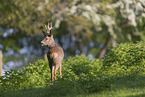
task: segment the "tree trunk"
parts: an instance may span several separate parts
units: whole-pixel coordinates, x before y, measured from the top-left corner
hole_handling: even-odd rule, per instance
[[[82,42],[78,42],[78,46],[80,51],[80,55],[85,56],[84,52],[83,51],[83,47],[84,49]]]
[[[83,45],[82,40],[77,37],[76,38],[76,43],[80,52],[80,55],[86,56],[85,55],[83,51],[84,46]]]
[[[110,43],[111,43],[112,38],[113,37],[109,35],[101,51],[98,57],[99,57],[100,60],[105,54],[107,50]]]
[[[0,76],[2,76],[2,51],[0,49]]]

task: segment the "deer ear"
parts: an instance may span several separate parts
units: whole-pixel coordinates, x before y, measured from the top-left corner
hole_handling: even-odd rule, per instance
[[[44,29],[43,31],[42,29],[43,35],[45,35]]]
[[[48,36],[50,35],[43,30],[42,31],[44,36]]]

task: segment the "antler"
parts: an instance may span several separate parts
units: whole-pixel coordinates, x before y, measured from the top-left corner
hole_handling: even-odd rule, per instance
[[[49,30],[49,32],[52,28],[52,24],[51,22],[51,27],[49,27],[49,23],[48,22],[48,26],[47,28],[45,24],[45,26],[46,30]]]
[[[43,34],[47,36],[52,35],[51,31],[52,27],[52,22],[50,28],[49,26],[49,22],[48,24],[48,28],[45,24],[46,31],[45,33],[42,29]]]

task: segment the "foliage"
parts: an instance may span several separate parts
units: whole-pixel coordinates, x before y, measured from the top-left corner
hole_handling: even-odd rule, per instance
[[[140,41],[135,44],[131,43],[121,43],[118,47],[111,49],[109,53],[105,56],[105,60],[103,62],[104,68],[108,71],[106,72],[110,72],[110,69],[115,74],[117,75],[115,76],[125,75],[129,75],[134,74],[132,75],[139,73],[144,72],[145,64],[145,45],[144,47],[145,42],[144,41]],[[112,70],[113,68],[113,71]]]
[[[80,56],[70,57],[66,60],[63,60],[62,67],[62,72],[63,76],[62,80],[59,76],[57,76],[57,80],[52,83],[55,85],[50,85],[50,71],[47,62],[43,60],[39,60],[34,63],[29,65],[25,67],[20,71],[15,71],[13,70],[5,72],[5,76],[0,77],[1,84],[0,85],[0,93],[7,93],[7,91],[15,91],[19,90],[22,91],[27,89],[40,88],[45,87],[47,95],[51,96],[56,95],[63,96],[73,94],[71,95],[90,93],[95,93],[112,88],[114,83],[119,83],[119,79],[124,78],[124,80],[128,80],[127,78],[129,77],[138,76],[144,73],[145,68],[144,46],[144,42],[142,42],[142,41],[135,44],[129,43],[121,44],[117,47],[110,50],[110,51],[107,56],[106,54],[104,61],[102,58],[101,60],[95,59],[91,60],[83,56]]]
[[[9,90],[21,89],[22,87],[24,88],[28,88],[29,86],[29,88],[37,86],[37,87],[42,85],[42,84],[44,85],[47,81],[48,76],[50,76],[49,69],[46,62],[41,60],[39,60],[33,64],[28,65],[28,66],[23,68],[22,70],[18,71],[13,70],[9,71],[6,71],[5,73],[5,77],[4,75],[1,79],[2,84],[3,82],[2,86],[5,88],[3,88],[4,90],[11,89]]]
[[[122,65],[126,67],[137,65],[143,65],[142,63],[145,58],[145,45],[144,47],[145,42],[141,41],[142,42],[137,42],[136,44],[128,43],[122,43],[117,47],[110,50],[110,51],[105,58],[104,62],[105,66],[112,66],[110,65],[114,66],[114,65],[118,66],[122,66]]]
[[[55,82],[53,83],[56,85],[50,86],[50,89],[53,89],[57,91],[62,94],[64,94],[67,92],[71,93],[72,91],[77,93],[80,92],[80,93],[84,92],[88,92],[99,91],[109,87],[108,83],[107,85],[107,81],[99,77],[101,76],[96,76],[95,73],[100,73],[100,70],[102,61],[100,60],[90,60],[85,57],[81,56],[78,56],[70,58],[68,60],[63,62],[63,64],[62,69],[63,77],[61,80],[58,76],[57,79],[59,79]],[[25,67],[20,71],[13,71],[15,70],[7,71],[5,74],[5,76],[1,77],[1,80],[2,84],[1,84],[3,91],[12,90],[22,89],[29,88],[39,87],[43,85],[44,86],[50,84],[50,71],[46,62],[42,60],[38,60],[38,61]],[[93,86],[97,83],[96,87]],[[13,88],[14,87],[16,88]]]
[[[107,36],[112,36],[113,38],[111,41],[113,42],[112,46],[114,46],[119,42],[142,40],[144,39],[144,25],[145,17],[144,19],[145,2],[142,0],[127,0],[129,1],[123,0],[97,0],[99,1],[93,0],[71,0],[73,1],[65,0],[34,0],[36,1],[30,0],[3,0],[0,3],[0,15],[1,13],[0,22],[0,48],[6,51],[10,51],[9,47],[15,51],[19,51],[21,48],[26,47],[34,46],[35,49],[39,50],[40,45],[38,45],[40,42],[40,38],[37,38],[37,36],[40,36],[41,31],[46,23],[50,21],[53,22],[54,28],[56,39],[58,39],[58,43],[63,46],[64,50],[69,54],[66,55],[75,55],[75,53],[79,54],[83,53],[87,55],[88,54],[94,52],[99,53],[101,49],[99,46],[107,42]],[[31,38],[25,41],[24,43],[21,39],[23,38]],[[92,41],[93,45],[90,47],[89,45]],[[94,54],[95,58],[98,54]],[[29,44],[25,45],[27,41]],[[84,46],[86,50],[84,53]],[[29,42],[33,40],[33,43]],[[78,50],[78,52],[75,51]]]

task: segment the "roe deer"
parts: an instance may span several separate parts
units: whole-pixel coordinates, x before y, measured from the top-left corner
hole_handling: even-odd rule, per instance
[[[49,65],[51,72],[51,82],[53,82],[54,76],[56,81],[56,72],[59,67],[60,78],[61,77],[62,79],[61,67],[61,63],[63,59],[64,55],[63,49],[59,46],[57,46],[54,40],[53,35],[51,32],[52,27],[52,23],[51,22],[51,27],[49,27],[49,23],[48,22],[48,26],[47,28],[45,24],[46,32],[42,30],[44,37],[44,38],[41,42],[42,46],[48,46],[49,50],[47,54],[47,58],[48,58]],[[52,83],[51,83],[52,85],[54,84]]]

